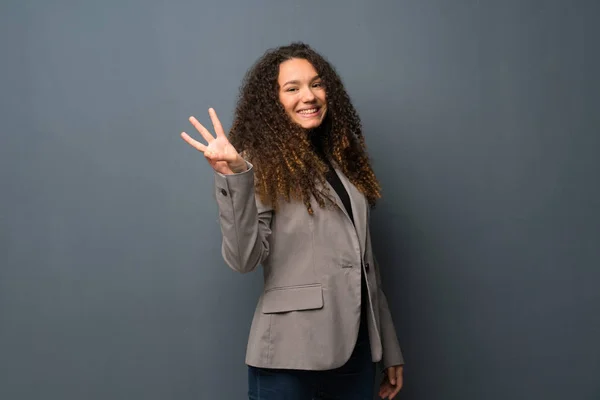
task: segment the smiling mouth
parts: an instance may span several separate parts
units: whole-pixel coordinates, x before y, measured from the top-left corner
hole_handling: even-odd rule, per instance
[[[319,114],[321,108],[319,107],[312,107],[314,108],[305,109],[297,111],[297,113],[304,117],[311,117]]]

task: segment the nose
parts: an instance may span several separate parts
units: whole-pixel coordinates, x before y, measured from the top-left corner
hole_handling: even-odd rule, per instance
[[[302,97],[301,97],[303,102],[308,103],[314,102],[315,98],[316,98],[311,88],[309,87],[307,87],[302,93]]]

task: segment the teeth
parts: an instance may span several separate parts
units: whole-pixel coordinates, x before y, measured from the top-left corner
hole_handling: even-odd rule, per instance
[[[309,114],[316,113],[318,109],[314,108],[312,109],[302,110],[298,112],[304,114]]]

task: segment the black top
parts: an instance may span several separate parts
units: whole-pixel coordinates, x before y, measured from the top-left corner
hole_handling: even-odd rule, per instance
[[[353,214],[350,201],[349,195],[339,177],[331,165],[327,161],[329,169],[326,174],[326,178],[329,183],[333,188],[340,198],[350,218],[354,224]]]
[[[329,118],[325,118],[322,125],[309,133],[311,143],[315,152],[328,167],[325,177],[329,183],[333,188],[340,198],[352,222],[354,223],[353,215],[349,196],[339,177],[335,171],[325,153],[323,146],[323,138],[328,136],[330,128],[330,122]]]

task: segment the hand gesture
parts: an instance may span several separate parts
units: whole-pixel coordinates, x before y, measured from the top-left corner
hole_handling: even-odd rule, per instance
[[[392,366],[386,369],[384,378],[380,386],[379,395],[382,399],[393,399],[398,393],[402,387],[403,383],[403,368],[402,364],[397,366]]]
[[[207,142],[207,145],[193,139],[186,133],[182,131],[181,136],[188,144],[204,154],[205,157],[214,170],[223,174],[231,174],[243,172],[247,170],[247,165],[245,161],[231,144],[227,138],[224,132],[221,124],[214,109],[210,107],[209,114],[216,134],[216,138],[193,116],[188,119],[191,123]]]

